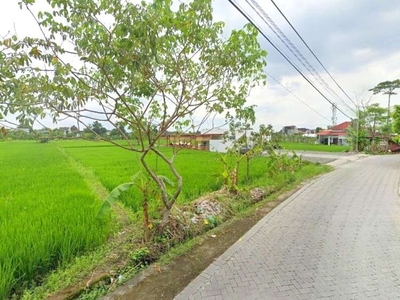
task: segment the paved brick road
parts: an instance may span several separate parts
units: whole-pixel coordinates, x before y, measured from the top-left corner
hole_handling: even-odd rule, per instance
[[[400,201],[398,193],[400,170],[400,156],[376,156],[362,159],[342,166],[337,170],[304,187],[262,220],[258,224],[191,283],[176,299],[350,299],[400,299]]]

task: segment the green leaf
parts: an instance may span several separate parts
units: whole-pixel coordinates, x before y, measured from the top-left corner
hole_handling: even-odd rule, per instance
[[[122,192],[130,189],[134,184],[134,182],[127,182],[129,183],[124,183],[118,186],[113,190],[112,190],[103,203],[97,215],[98,218],[100,218],[107,214],[111,208],[112,204],[114,204],[118,199]]]
[[[138,172],[132,176],[131,183],[133,183],[134,184],[138,178],[142,173],[140,170],[139,172]]]
[[[174,185],[174,184],[168,177],[161,175],[157,176],[165,183],[173,187]]]

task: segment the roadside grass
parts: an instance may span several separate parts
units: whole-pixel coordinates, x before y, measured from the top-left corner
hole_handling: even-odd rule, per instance
[[[37,283],[48,272],[69,262],[77,255],[93,249],[104,243],[111,230],[110,218],[100,220],[95,217],[101,203],[87,187],[82,177],[71,167],[66,158],[62,156],[53,144],[42,144],[30,142],[8,142],[0,144],[0,211],[0,299],[7,299],[11,293],[18,293],[24,288]]]
[[[88,270],[93,270],[95,267],[106,263],[107,254],[109,250],[106,245],[95,250],[76,257],[67,264],[65,264],[45,276],[39,285],[25,289],[19,299],[24,300],[38,300],[45,299],[50,295],[55,292],[79,281],[86,277]]]
[[[349,146],[330,145],[312,144],[297,143],[287,142],[280,142],[279,144],[283,149],[290,150],[300,150],[311,151],[332,152],[345,152],[350,150]]]

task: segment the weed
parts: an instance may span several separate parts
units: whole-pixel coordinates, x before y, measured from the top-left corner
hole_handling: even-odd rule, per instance
[[[147,247],[144,247],[140,248],[131,254],[131,259],[135,269],[140,269],[150,264],[152,261],[151,253]]]
[[[211,216],[213,215],[209,216],[205,219],[207,222],[207,224],[206,224],[208,228],[214,228],[218,226],[220,222],[219,218],[216,216]]]

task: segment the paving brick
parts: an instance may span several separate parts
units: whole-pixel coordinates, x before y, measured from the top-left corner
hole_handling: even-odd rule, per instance
[[[400,211],[398,191],[398,185],[400,166],[400,157],[395,155],[369,157],[341,166],[335,171],[323,176],[302,188],[263,219],[225,253],[201,275],[175,298],[179,300],[188,299],[337,299],[397,299],[400,294]]]

